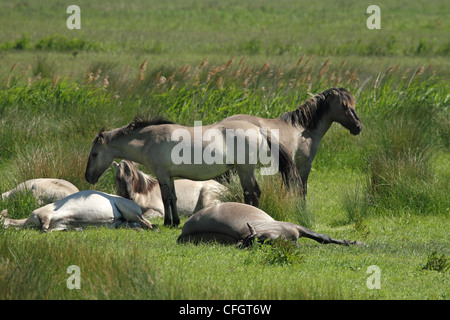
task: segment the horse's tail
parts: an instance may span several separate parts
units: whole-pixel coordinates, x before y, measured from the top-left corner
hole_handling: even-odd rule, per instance
[[[301,190],[301,180],[300,175],[298,171],[292,156],[289,151],[284,145],[277,141],[278,145],[279,152],[278,165],[278,170],[281,174],[284,185],[289,191],[292,187],[297,190]],[[270,134],[266,134],[261,130],[262,135],[265,137],[269,147],[269,149],[272,149],[272,138]]]

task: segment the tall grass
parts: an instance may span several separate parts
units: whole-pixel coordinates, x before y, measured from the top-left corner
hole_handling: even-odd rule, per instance
[[[281,221],[289,221],[309,228],[313,228],[315,220],[314,213],[308,208],[307,204],[299,194],[292,190],[286,190],[278,174],[269,176],[258,176],[257,180],[261,190],[261,195],[259,208],[267,213],[276,220]],[[222,202],[239,202],[243,203],[243,192],[240,183],[239,177],[235,174],[231,174],[229,182],[223,182],[229,191],[221,196]]]
[[[145,59],[135,70],[120,70],[110,62],[93,63],[82,78],[59,79],[53,69],[52,78],[34,79],[26,72],[22,73],[13,66],[0,92],[0,114],[3,120],[0,167],[11,169],[8,179],[17,181],[40,176],[67,178],[79,186],[86,187],[83,177],[84,164],[87,150],[96,132],[103,127],[112,128],[124,125],[136,114],[163,115],[174,121],[188,125],[199,119],[208,124],[238,113],[252,114],[264,117],[276,117],[286,111],[295,109],[312,93],[316,93],[331,86],[345,86],[358,98],[356,106],[365,127],[360,137],[352,137],[338,126],[333,126],[322,142],[313,168],[350,168],[368,172],[367,199],[376,207],[396,211],[438,212],[447,204],[436,200],[435,191],[442,188],[441,179],[438,185],[430,161],[441,146],[447,146],[446,136],[448,120],[448,85],[435,78],[431,66],[417,68],[412,72],[393,65],[373,79],[363,79],[344,61],[336,64],[330,59],[318,62],[311,56],[302,55],[293,67],[285,69],[266,62],[260,66],[251,65],[247,59],[230,59],[219,65],[210,64],[206,58],[196,66],[186,65],[176,68],[151,69]],[[286,196],[283,202],[291,205],[275,209],[276,198],[283,198],[273,181],[262,179],[262,188],[268,189],[261,201],[279,220],[292,220],[294,212],[308,212],[295,198]],[[23,121],[24,113],[33,118],[32,122]],[[313,220],[306,217],[302,224],[311,225]],[[37,61],[37,69],[43,62]]]

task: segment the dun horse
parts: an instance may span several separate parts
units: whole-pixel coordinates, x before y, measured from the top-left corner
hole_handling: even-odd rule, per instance
[[[61,179],[41,178],[36,179],[32,179],[21,183],[11,190],[1,194],[1,199],[10,199],[14,197],[17,193],[26,192],[30,192],[37,201],[41,205],[57,201],[71,194],[78,192],[78,188],[71,183],[65,180]]]
[[[364,242],[333,239],[327,235],[317,233],[302,226],[287,222],[276,221],[265,212],[255,207],[240,203],[227,202],[203,209],[192,216],[186,221],[182,229],[182,233],[178,239],[178,243],[189,242],[203,242],[216,241],[220,243],[247,246],[256,239],[261,242],[273,240],[280,238],[296,242],[299,238],[304,237],[312,239],[323,244],[327,244],[331,243],[343,245],[355,245],[364,246]]]
[[[301,178],[303,196],[306,196],[307,190],[307,182],[312,163],[317,153],[320,141],[334,122],[340,123],[344,127],[349,130],[352,135],[358,135],[362,129],[362,124],[354,108],[355,102],[354,98],[349,91],[343,88],[331,88],[320,93],[307,100],[304,104],[297,109],[283,114],[277,118],[273,119],[269,119],[248,115],[241,114],[232,116],[217,123],[225,125],[229,121],[234,121],[238,120],[247,121],[262,128],[273,129],[279,129],[280,143],[285,146],[294,159],[296,166]]]
[[[126,159],[143,164],[150,172],[155,174],[160,186],[164,207],[164,225],[178,225],[179,221],[174,181],[173,177],[204,181],[220,176],[233,167],[237,172],[244,192],[244,199],[246,203],[258,206],[261,192],[257,183],[254,172],[258,165],[265,165],[255,153],[261,155],[270,148],[271,153],[275,149],[275,161],[287,185],[298,182],[298,174],[291,157],[284,147],[258,127],[246,121],[229,121],[225,124],[217,124],[200,127],[186,127],[160,119],[145,121],[137,118],[128,125],[108,132],[102,131],[95,137],[89,156],[85,174],[86,180],[93,185],[111,164],[114,158]],[[207,140],[200,134],[200,142],[198,138],[198,130],[215,134]],[[209,159],[201,158],[209,153]],[[256,149],[252,147],[256,140]],[[210,148],[213,143],[215,148]],[[199,160],[196,155],[201,155]]]
[[[134,228],[138,224],[146,229],[152,228],[151,222],[142,217],[142,212],[139,206],[132,201],[121,197],[91,190],[86,190],[75,193],[56,202],[44,206],[33,211],[29,218],[16,220],[7,218],[7,211],[3,210],[0,214],[0,218],[5,226],[38,228],[45,232],[90,226],[100,226],[113,228],[130,225]]]
[[[164,217],[164,206],[158,181],[150,175],[146,174],[139,170],[135,163],[127,160],[123,160],[119,163],[114,161],[113,165],[116,170],[115,183],[116,193],[120,196],[134,201],[141,207],[144,217],[149,218],[160,217]],[[221,184],[213,180],[199,181],[194,181],[186,179],[174,180],[174,184],[177,198],[177,207],[180,215],[190,216],[201,209],[221,202],[219,196],[228,190]]]

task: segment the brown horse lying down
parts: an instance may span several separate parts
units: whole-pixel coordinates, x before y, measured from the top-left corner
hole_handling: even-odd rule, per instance
[[[191,216],[185,223],[182,229],[182,233],[178,239],[178,243],[188,242],[192,242],[196,243],[201,242],[216,241],[220,243],[246,246],[250,245],[256,237],[258,241],[273,240],[279,237],[296,242],[298,238],[305,237],[309,238],[324,244],[333,243],[343,245],[355,245],[364,246],[364,242],[333,239],[327,235],[316,233],[304,227],[292,223],[286,222],[276,221],[265,212],[253,206],[240,203],[228,202],[205,208]]]

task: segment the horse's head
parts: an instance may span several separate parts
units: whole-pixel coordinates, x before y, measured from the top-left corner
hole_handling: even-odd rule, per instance
[[[99,178],[106,170],[110,166],[113,161],[114,157],[112,151],[108,147],[103,133],[99,133],[93,141],[93,145],[90,152],[86,169],[85,174],[85,179],[91,184],[96,184]]]
[[[334,88],[328,91],[326,95],[326,102],[329,104],[330,108],[329,108],[332,120],[338,122],[352,133],[350,134],[357,135],[361,132],[362,128],[362,124],[356,112],[354,107],[355,103],[355,99],[350,92],[343,88],[336,89]]]
[[[136,168],[134,164],[126,160],[123,160],[119,163],[113,161],[113,165],[116,170],[115,179],[115,187],[117,195],[121,196],[125,198],[131,199],[132,187],[134,184],[135,176],[134,171]]]

